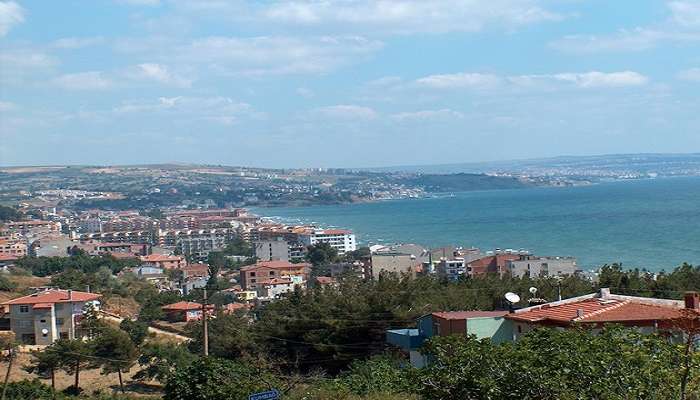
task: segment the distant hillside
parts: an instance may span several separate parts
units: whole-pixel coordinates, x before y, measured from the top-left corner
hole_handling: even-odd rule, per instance
[[[508,177],[492,176],[480,174],[457,173],[459,174],[426,174],[409,177],[404,180],[408,185],[422,187],[428,192],[455,192],[479,190],[510,189],[516,189],[530,186],[515,178]]]

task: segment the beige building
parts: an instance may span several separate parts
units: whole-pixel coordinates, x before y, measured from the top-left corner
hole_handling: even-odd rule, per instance
[[[9,308],[10,328],[15,334],[17,340],[24,344],[35,345],[49,345],[60,338],[69,339],[79,338],[83,336],[79,326],[83,318],[85,305],[100,298],[98,294],[67,290],[49,289],[2,303],[5,308]]]

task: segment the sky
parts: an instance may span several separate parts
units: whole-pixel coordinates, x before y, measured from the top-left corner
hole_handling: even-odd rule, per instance
[[[473,162],[571,155],[655,152],[700,152],[700,0],[391,0],[114,0],[0,1],[0,165],[195,163],[274,167],[366,167]]]

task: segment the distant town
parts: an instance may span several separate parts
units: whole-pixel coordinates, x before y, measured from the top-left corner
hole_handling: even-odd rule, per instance
[[[480,249],[461,244],[433,249],[414,243],[360,244],[353,230],[310,225],[286,225],[255,214],[241,205],[316,204],[418,197],[467,187],[516,188],[537,184],[532,178],[468,173],[440,174],[330,170],[279,171],[220,167],[33,167],[2,170],[0,215],[0,337],[25,372],[55,383],[71,393],[80,393],[80,369],[92,385],[104,385],[106,375],[117,373],[120,391],[147,384],[167,398],[181,392],[174,383],[189,384],[188,376],[214,362],[234,362],[251,369],[259,356],[277,360],[261,368],[275,383],[241,385],[239,397],[276,388],[292,376],[304,376],[300,382],[292,379],[288,391],[301,400],[308,389],[326,391],[328,381],[360,396],[368,394],[352,386],[359,367],[392,372],[404,382],[408,374],[434,374],[447,356],[434,347],[455,337],[487,347],[470,355],[501,351],[503,343],[518,343],[522,350],[538,335],[549,335],[546,340],[586,340],[575,335],[590,335],[577,328],[607,329],[608,324],[622,325],[630,331],[653,335],[661,346],[677,349],[693,337],[700,313],[699,268],[687,264],[662,274],[623,270],[619,265],[605,265],[593,274],[579,268],[576,258],[562,254],[534,254],[524,249]],[[429,386],[426,376],[419,386],[398,382],[382,388],[395,398],[444,398],[423,393]],[[26,386],[9,364],[7,378]],[[625,346],[638,346],[639,340],[625,336]],[[88,371],[102,367],[102,375],[95,377]],[[548,186],[560,182],[558,177],[546,179]],[[312,375],[321,368],[329,377]],[[639,179],[643,177],[615,176],[619,179]]]

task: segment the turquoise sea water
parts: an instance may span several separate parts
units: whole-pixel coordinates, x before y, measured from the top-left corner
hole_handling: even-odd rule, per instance
[[[652,180],[615,182],[583,187],[501,190],[458,193],[451,196],[344,205],[253,209],[259,215],[278,218],[289,223],[314,223],[320,226],[335,226],[353,229],[362,243],[418,243],[428,246],[455,245],[479,247],[483,250],[498,248],[527,249],[538,255],[575,255],[583,268],[592,268],[607,263],[622,262],[625,267],[640,267],[655,271],[663,269],[669,270],[683,262],[700,263],[700,178],[673,178]]]

